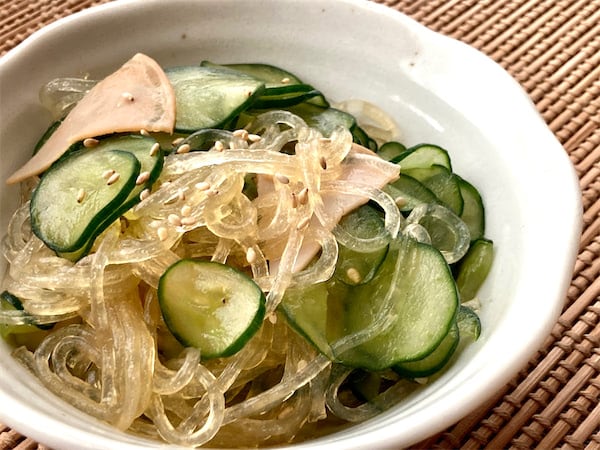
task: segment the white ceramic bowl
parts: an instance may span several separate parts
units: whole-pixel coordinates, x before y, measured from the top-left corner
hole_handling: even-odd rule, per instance
[[[88,10],[57,22],[35,34],[0,60],[0,153],[2,181],[28,158],[30,149],[50,120],[37,102],[38,87],[53,77],[85,74],[104,76],[137,52],[147,53],[164,65],[194,63],[206,58],[218,62],[267,62],[285,67],[317,86],[334,100],[362,98],[381,106],[399,121],[407,145],[429,140],[450,150],[456,172],[468,178],[481,190],[487,209],[487,235],[493,239],[498,250],[492,272],[481,293],[483,330],[480,340],[466,349],[442,377],[373,420],[296,448],[343,449],[398,447],[412,444],[454,423],[484,401],[521,369],[547,336],[560,311],[576,255],[581,223],[581,206],[577,180],[568,158],[520,87],[495,63],[467,46],[434,33],[393,10],[371,2],[356,0],[170,0],[122,0]],[[118,432],[79,413],[50,394],[9,357],[10,348],[0,342],[0,421],[53,448],[126,449],[163,447],[159,442],[151,442]],[[4,234],[10,213],[16,208],[18,188],[0,185],[0,233]]]

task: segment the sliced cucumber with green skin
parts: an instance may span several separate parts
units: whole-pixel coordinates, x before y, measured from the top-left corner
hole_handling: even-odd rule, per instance
[[[417,206],[424,203],[430,204],[433,203],[439,203],[437,196],[428,188],[416,179],[406,174],[401,173],[400,177],[393,182],[387,185],[382,189],[386,192],[393,198],[397,200],[401,198],[403,201],[397,201],[400,210],[404,212],[409,212]]]
[[[485,232],[485,212],[483,202],[480,194],[476,188],[470,183],[458,176],[458,183],[464,203],[461,218],[467,225],[470,232],[471,240],[475,240],[483,237]]]
[[[40,324],[30,323],[19,325],[12,325],[0,323],[0,336],[5,339],[11,334],[19,334],[28,333],[41,330],[48,330],[52,328],[54,324]],[[23,311],[24,309],[23,305],[20,299],[8,291],[4,291],[0,293],[0,310],[9,311],[15,311],[13,310]]]
[[[184,345],[191,346],[199,349],[203,359],[229,356],[239,351],[261,326],[265,313],[265,295],[251,278],[239,271],[227,265],[195,259],[182,259],[168,268],[159,280],[158,291],[159,304],[166,324],[173,335]]]
[[[459,328],[456,321],[440,344],[428,355],[422,359],[415,361],[402,362],[394,366],[393,370],[400,375],[404,377],[411,378],[427,377],[432,375],[439,371],[445,366],[452,356],[457,348],[460,340]]]
[[[328,137],[338,127],[343,127],[350,130],[357,125],[354,116],[340,110],[333,108],[324,108],[307,103],[303,103],[289,108],[287,110],[299,116],[311,127],[318,129],[324,136]]]
[[[472,309],[464,305],[461,305],[458,312],[456,321],[459,329],[461,339],[469,338],[475,341],[478,339],[481,333],[481,322],[477,313]]]
[[[78,251],[90,240],[107,217],[126,200],[135,186],[141,165],[137,158],[130,152],[117,150],[99,152],[94,150],[84,149],[72,153],[56,162],[44,175],[32,195],[30,206],[31,225],[34,233],[50,248],[58,252],[69,253]],[[104,171],[113,171],[118,175],[109,180]]]
[[[395,141],[390,141],[385,143],[379,148],[377,152],[380,157],[388,161],[392,161],[393,159],[398,157],[402,154],[407,151],[406,146],[399,142]]]
[[[257,63],[244,63],[219,65],[208,61],[203,61],[201,65],[207,67],[224,67],[238,71],[253,77],[265,83],[265,91],[260,98],[275,94],[277,90],[272,90],[273,88],[288,87],[293,87],[297,85],[302,85],[309,86],[294,74],[288,71],[269,64]],[[311,87],[309,88],[318,93],[310,97],[307,101],[312,104],[323,107],[330,107],[329,103],[320,92]],[[256,106],[261,108],[264,106]]]
[[[365,284],[371,280],[384,260],[388,250],[388,245],[367,252],[359,251],[338,242],[338,260],[334,274],[337,279],[344,283],[351,285]],[[341,219],[338,225],[338,229],[342,229],[347,233],[359,239],[369,239],[386,233],[383,219],[373,207],[366,204],[349,213]]]
[[[317,349],[334,360],[343,364],[368,370],[383,370],[401,362],[422,359],[438,347],[453,325],[458,305],[458,296],[455,283],[450,270],[443,257],[435,248],[401,236],[392,242],[384,261],[371,281],[361,285],[349,286],[334,279],[305,288],[289,288],[280,306],[292,327],[314,344]],[[345,336],[356,333],[370,326],[378,312],[384,306],[385,298],[389,298],[393,320],[391,326],[381,334],[349,350],[334,354],[333,343]]]
[[[321,95],[321,92],[309,85],[305,84],[290,85],[266,88],[260,96],[253,102],[252,107],[262,109],[274,109],[290,107],[304,102]]]
[[[472,242],[467,253],[460,262],[456,277],[456,282],[463,302],[474,298],[488,275],[492,265],[493,259],[493,243],[490,239],[481,238]]]
[[[416,179],[434,193],[440,202],[452,210],[456,215],[461,216],[464,206],[464,202],[458,182],[458,177],[444,166],[435,164],[427,168],[413,168],[404,170],[404,173]]]
[[[438,146],[430,144],[419,144],[409,148],[395,157],[390,161],[400,164],[402,170],[405,170],[419,168],[428,168],[434,165],[442,166],[452,172],[452,168],[450,158],[448,152],[444,149]]]
[[[174,89],[176,100],[176,122],[175,127],[177,131],[194,131],[205,128],[217,128],[231,120],[250,105],[261,93],[264,89],[264,82],[235,70],[221,67],[187,66],[166,69],[166,73]]]

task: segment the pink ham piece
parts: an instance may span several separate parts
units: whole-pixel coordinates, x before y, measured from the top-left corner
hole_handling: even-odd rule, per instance
[[[366,155],[367,159],[373,158],[373,164],[364,163],[367,161],[349,160],[353,162],[343,164],[343,169],[337,181],[374,186],[378,188],[382,188],[399,177],[399,168],[397,164],[385,162],[376,154],[362,146],[353,143],[349,155],[360,153]],[[321,196],[324,208],[333,220],[328,226],[331,230],[337,224],[342,217],[368,201],[368,199],[363,197],[346,195],[333,192],[322,192]],[[294,272],[298,272],[307,266],[314,256],[318,253],[320,246],[311,236],[310,231],[311,223],[307,231],[306,236],[295,263]],[[264,179],[267,177],[259,177],[259,194],[272,189],[272,180]],[[270,269],[272,274],[276,274],[279,266],[279,260],[270,260]],[[311,221],[318,221],[315,217]]]
[[[157,62],[144,54],[138,53],[117,70],[94,86],[78,103],[70,112],[61,124],[41,148],[30,160],[7,179],[7,184],[13,184],[42,173],[64,154],[71,145],[82,140],[119,132],[138,132],[142,131],[173,133],[175,121],[175,96],[173,88],[163,70]]]

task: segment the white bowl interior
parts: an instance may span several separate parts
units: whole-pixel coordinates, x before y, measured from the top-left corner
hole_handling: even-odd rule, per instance
[[[473,49],[432,32],[387,7],[360,0],[237,1],[231,0],[209,0],[195,1],[125,0],[98,7],[54,23],[0,60],[0,137],[1,179],[5,179],[28,158],[32,146],[51,120],[38,104],[38,88],[52,77],[78,75],[105,76],[137,52],[146,53],[165,65],[189,64],[207,59],[217,62],[266,62],[285,67],[324,91],[332,100],[356,98],[372,101],[394,116],[403,130],[403,142],[409,145],[426,141],[448,148],[455,170],[481,190],[487,209],[487,235],[494,240],[497,250],[493,271],[481,292],[483,333],[480,340],[463,351],[441,378],[400,402],[397,407],[364,424],[297,448],[355,448],[409,445],[432,434],[460,419],[511,378],[529,359],[547,335],[560,310],[571,275],[581,224],[581,206],[577,180],[565,152],[545,125],[520,87],[497,65]],[[162,445],[119,433],[77,412],[51,395],[9,358],[6,343],[0,343],[0,420],[51,447],[114,448],[118,440],[123,448],[154,448]],[[18,187],[0,186],[0,234],[4,234],[10,215],[17,205]],[[561,214],[554,213],[559,203]]]

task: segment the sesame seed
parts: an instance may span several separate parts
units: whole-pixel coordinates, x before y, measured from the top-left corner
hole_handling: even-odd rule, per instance
[[[280,183],[285,184],[289,184],[290,181],[288,177],[282,174],[278,173],[275,176],[275,177]]]
[[[140,132],[141,135],[146,136],[150,136],[150,133],[145,129],[141,129]]]
[[[355,283],[359,283],[362,279],[357,269],[353,267],[351,267],[347,269],[346,274],[349,280]]]
[[[299,221],[296,228],[298,229],[296,230],[301,230],[307,227],[308,226],[311,219],[307,216],[308,217],[304,217],[300,222]]]
[[[191,206],[187,205],[184,205],[181,209],[181,216],[186,217],[190,216],[192,210]]]
[[[114,172],[107,180],[107,185],[111,185],[115,183],[119,180],[120,176],[120,174],[116,172]]]
[[[215,189],[212,188],[207,191],[207,195],[210,197],[211,197],[215,196],[220,193],[219,192],[217,189]]]
[[[150,156],[155,156],[160,150],[160,144],[157,142],[153,144],[150,150]]]
[[[140,196],[139,195],[141,202],[150,196],[150,191],[149,189],[145,189],[141,191]]]
[[[205,181],[201,181],[195,185],[195,188],[201,191],[205,191],[211,188],[211,184]]]
[[[99,141],[97,139],[93,138],[85,138],[83,142],[84,147],[88,148],[92,148],[98,145]]]
[[[179,190],[178,193],[178,199],[182,201],[185,201],[186,197],[186,194],[184,190]]]
[[[115,170],[113,169],[108,169],[102,172],[102,178],[107,179],[109,179],[115,172]]]
[[[261,138],[261,136],[256,134],[248,134],[248,138],[247,139],[251,142],[256,142],[260,140]]]
[[[77,203],[82,203],[83,199],[84,200],[86,193],[84,189],[82,188],[78,190],[77,197],[76,196]]]
[[[297,369],[300,371],[304,369],[307,365],[307,361],[303,359],[302,359],[298,361],[297,365]]]
[[[407,202],[407,200],[403,197],[399,196],[401,197],[397,197],[395,200],[396,205],[401,208],[401,207],[406,206]]]
[[[181,224],[186,226],[193,225],[197,222],[197,218],[192,216],[188,216],[190,217],[185,217],[181,218]]]
[[[297,195],[294,193],[291,194],[292,198],[292,208],[297,208],[298,206],[298,202]]]
[[[168,230],[164,227],[159,227],[157,231],[157,234],[160,241],[164,241],[167,239],[168,235]]]
[[[272,324],[276,324],[277,322],[277,317],[276,313],[270,313],[267,317],[270,323]]]
[[[244,140],[247,140],[249,135],[248,131],[244,129],[238,129],[234,131],[233,132],[233,136],[240,138]]]
[[[128,101],[132,102],[134,101],[134,97],[131,93],[127,92],[123,92],[121,95],[122,97]]]
[[[325,157],[323,156],[321,156],[319,160],[321,168],[324,170],[328,169],[327,168],[327,161]]]
[[[178,215],[174,214],[170,214],[167,219],[170,224],[177,226],[181,226],[182,222],[181,223],[181,219]]]
[[[139,174],[136,180],[136,185],[140,185],[145,183],[149,180],[150,176],[150,172],[146,171],[144,171]]]
[[[287,84],[291,81],[289,77],[285,77],[281,79],[281,83],[283,84]]]
[[[251,247],[249,247],[246,252],[246,260],[251,264],[257,261],[257,255],[255,250]]]
[[[223,151],[224,149],[224,145],[222,141],[218,140],[217,140],[214,145],[215,150],[219,151]]]
[[[176,153],[180,154],[189,153],[191,150],[191,146],[188,144],[182,144],[177,148]]]
[[[304,187],[298,194],[298,201],[300,205],[304,205],[307,204],[308,200],[308,188]]]
[[[178,137],[180,138],[177,138],[172,141],[172,144],[175,148],[176,147],[182,144],[185,139],[182,137]]]

